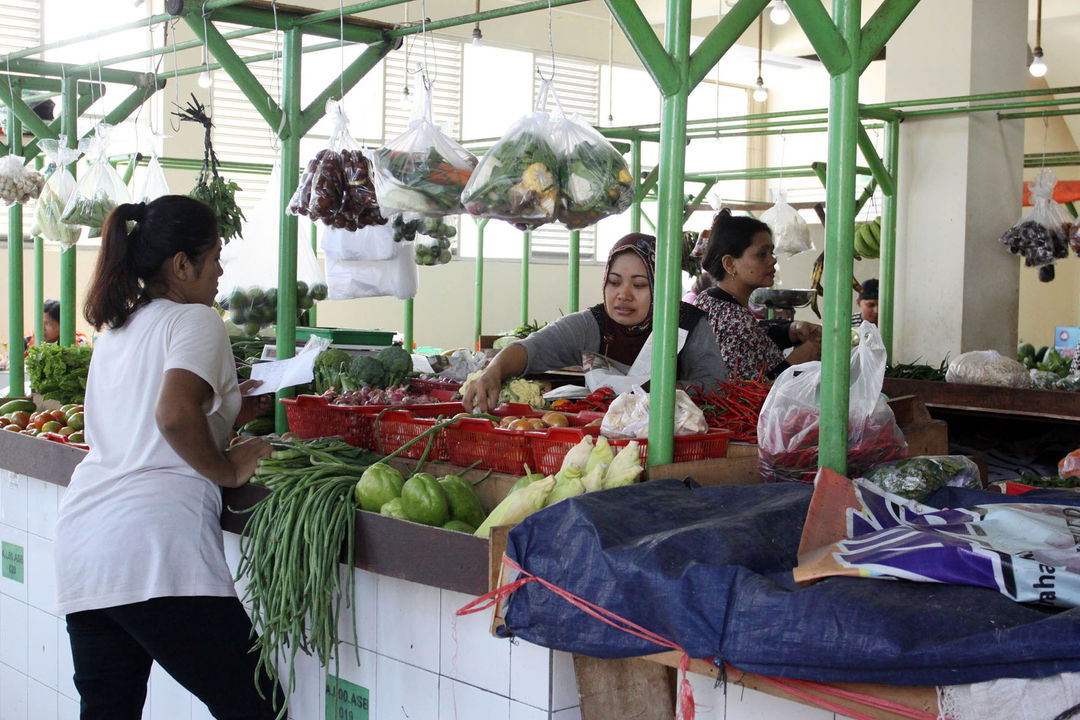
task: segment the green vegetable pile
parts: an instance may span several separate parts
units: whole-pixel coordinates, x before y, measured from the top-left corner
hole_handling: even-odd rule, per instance
[[[54,399],[64,404],[73,403],[81,404],[84,400],[88,372],[93,349],[87,345],[63,346],[53,343],[34,344],[29,348],[26,360],[26,368],[32,390],[40,394],[46,399]]]
[[[448,475],[437,479],[429,473],[415,472],[407,481],[397,469],[383,463],[376,463],[366,470],[355,487],[355,497],[358,504],[365,510],[410,521],[456,531],[472,533],[485,521],[486,514],[472,485],[457,475]]]
[[[1041,476],[1029,471],[1023,471],[1017,482],[1034,487],[1055,489],[1070,488],[1080,488],[1080,476],[1061,477],[1057,475],[1051,476]]]
[[[237,183],[225,180],[218,173],[219,162],[212,146],[212,122],[203,105],[192,95],[188,107],[173,113],[182,121],[196,122],[204,127],[204,160],[195,186],[188,195],[206,204],[214,211],[218,220],[219,228],[223,243],[227,243],[233,238],[241,235],[241,223],[246,219],[243,212],[236,202],[235,195],[241,190]]]
[[[945,376],[949,366],[948,358],[945,358],[938,367],[923,364],[911,363],[897,363],[886,366],[885,377],[892,378],[931,381],[945,381]]]
[[[504,333],[493,342],[493,349],[499,350],[515,341],[519,339],[523,339],[547,326],[547,323],[539,323],[535,319],[530,323],[526,323],[518,326],[512,331]]]
[[[877,485],[888,492],[913,500],[921,501],[947,485],[980,489],[981,485],[980,473],[976,464],[968,458],[960,455],[948,455],[944,456],[923,456],[877,465],[865,474],[863,478]]]
[[[252,287],[245,289],[236,289],[229,297],[218,302],[221,309],[229,311],[229,319],[235,324],[243,328],[245,333],[250,336],[256,336],[260,329],[277,321],[278,310],[277,305],[278,293],[276,288],[266,288]],[[296,301],[297,317],[299,321],[305,317],[304,313],[313,306],[316,301],[321,301],[327,297],[328,289],[324,283],[313,284],[310,289],[304,281],[296,281]]]
[[[331,390],[337,393],[354,391],[367,387],[383,389],[399,385],[412,370],[412,358],[410,353],[399,346],[391,346],[381,349],[377,355],[363,354],[353,357],[339,348],[330,348],[324,351],[316,358],[314,370],[315,380],[315,390],[319,395]]]
[[[1017,348],[1017,361],[1030,371],[1033,386],[1040,389],[1060,390],[1073,392],[1080,391],[1080,369],[1074,367],[1073,360],[1058,353],[1056,349],[1044,346],[1036,350],[1032,344],[1020,341]]]

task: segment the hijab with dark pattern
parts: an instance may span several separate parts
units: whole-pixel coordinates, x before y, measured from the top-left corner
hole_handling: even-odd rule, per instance
[[[616,242],[609,253],[603,277],[602,290],[606,288],[608,276],[615,258],[624,253],[632,253],[641,259],[646,268],[650,291],[650,308],[645,320],[638,324],[631,326],[622,325],[610,317],[605,310],[603,302],[590,308],[599,323],[601,332],[600,354],[625,364],[632,364],[640,352],[652,330],[653,304],[655,289],[655,276],[656,240],[654,236],[640,233],[630,233]]]

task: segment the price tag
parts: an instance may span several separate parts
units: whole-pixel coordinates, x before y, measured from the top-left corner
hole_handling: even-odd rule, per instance
[[[24,571],[24,551],[22,547],[8,542],[2,542],[0,557],[2,557],[2,577],[19,583],[23,583]]]
[[[369,693],[368,689],[331,675],[327,679],[326,692],[326,707],[325,716],[326,720],[369,720]]]

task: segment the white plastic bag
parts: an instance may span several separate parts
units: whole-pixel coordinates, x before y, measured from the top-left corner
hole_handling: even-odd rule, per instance
[[[551,119],[551,133],[559,160],[558,181],[560,196],[558,206],[558,220],[571,230],[580,229],[594,224],[603,218],[623,212],[632,204],[634,195],[634,181],[624,158],[598,131],[577,116],[568,117],[557,115]]]
[[[17,155],[10,154],[0,159],[0,201],[7,205],[18,203],[23,204],[39,196],[45,181],[44,175],[25,166],[23,158]]]
[[[814,249],[806,222],[795,209],[786,202],[786,191],[780,190],[777,194],[775,205],[761,214],[760,220],[769,226],[773,234],[774,254],[778,257],[785,257]]]
[[[415,297],[418,287],[418,274],[414,258],[414,250],[411,242],[394,243],[394,255],[392,259],[376,261],[342,260],[327,256],[327,282],[329,290],[328,299],[335,300],[384,296],[392,296],[402,300]]]
[[[1023,365],[1012,358],[1006,357],[993,350],[981,350],[963,353],[950,362],[945,378],[946,382],[990,385],[1019,388],[1029,388],[1031,384],[1031,376]]]
[[[393,231],[390,224],[364,226],[354,231],[328,227],[323,229],[321,246],[326,257],[338,260],[357,260],[368,261],[393,259],[395,252],[395,243],[393,239]]]
[[[80,154],[78,149],[66,147],[66,136],[61,136],[57,139],[44,139],[38,144],[54,168],[49,175],[39,197],[30,234],[55,242],[59,242],[66,250],[77,242],[82,232],[81,226],[62,223],[60,219],[68,202],[76,187],[76,181],[68,167],[78,160]]]
[[[601,434],[610,437],[648,437],[650,395],[640,387],[635,387],[633,391],[621,394],[612,402],[601,423]],[[709,431],[702,411],[698,408],[684,391],[675,389],[674,435],[700,434]]]
[[[79,142],[80,150],[84,151],[90,160],[89,168],[79,179],[74,192],[67,203],[61,221],[70,224],[82,225],[88,228],[88,237],[99,237],[104,222],[109,212],[118,205],[130,202],[130,194],[122,178],[108,162],[108,148],[112,127],[102,123],[96,126],[94,135]]]
[[[160,197],[170,194],[170,190],[158,157],[155,151],[149,162],[139,190],[136,196],[140,202],[148,203]]]

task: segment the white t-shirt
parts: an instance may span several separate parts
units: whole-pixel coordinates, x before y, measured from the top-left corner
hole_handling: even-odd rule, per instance
[[[169,596],[236,596],[224,553],[220,517],[222,506],[220,486],[195,471],[171,448],[156,426],[154,411],[165,370],[187,369],[205,380],[215,393],[205,409],[213,439],[222,447],[242,404],[226,329],[216,311],[206,306],[158,299],[137,310],[122,328],[108,331],[95,343],[85,397],[86,435],[91,451],[75,469],[60,509],[56,537],[57,611],[61,614],[115,606]]]

